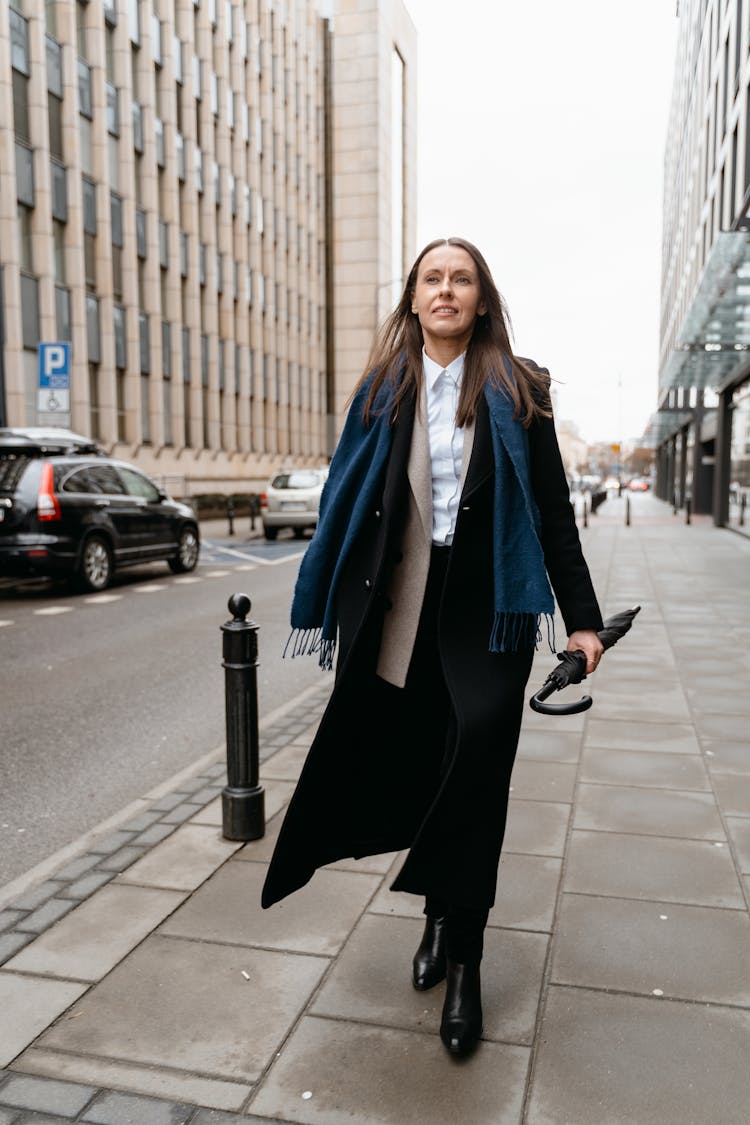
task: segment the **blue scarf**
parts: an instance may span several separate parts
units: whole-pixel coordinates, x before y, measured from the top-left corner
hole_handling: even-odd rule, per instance
[[[369,387],[369,379],[355,396],[329,470],[329,475],[321,497],[318,526],[300,566],[291,612],[292,631],[284,653],[291,647],[291,656],[318,652],[321,668],[332,669],[335,650],[337,625],[336,596],[341,574],[368,514],[377,506],[385,468],[391,448],[393,431],[390,419],[394,387],[386,381],[377,394],[367,426],[362,418]],[[484,394],[488,405],[495,467],[493,516],[494,614],[489,637],[490,652],[513,653],[530,648],[541,640],[540,621],[546,615],[550,631],[555,606],[539,539],[540,517],[530,484],[528,433],[513,416],[513,403],[503,392],[487,383]]]

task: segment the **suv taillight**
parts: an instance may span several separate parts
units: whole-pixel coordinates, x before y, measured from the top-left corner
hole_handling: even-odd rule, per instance
[[[261,509],[268,509],[268,501],[266,493],[260,493],[260,505]]]
[[[37,518],[41,521],[57,520],[61,518],[59,502],[54,492],[54,478],[53,465],[49,462],[44,462],[42,466],[41,478],[37,500]]]

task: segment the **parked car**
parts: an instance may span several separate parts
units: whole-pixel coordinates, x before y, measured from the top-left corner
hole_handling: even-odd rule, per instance
[[[642,491],[647,491],[650,487],[650,483],[648,479],[643,477],[633,477],[628,484],[628,489],[633,492]]]
[[[261,496],[261,515],[266,539],[275,540],[281,528],[291,528],[296,538],[302,538],[305,529],[313,529],[317,526],[320,497],[328,474],[328,468],[281,470],[268,483],[265,491]]]
[[[66,576],[87,591],[101,591],[109,585],[115,570],[125,566],[164,559],[175,573],[194,570],[199,554],[199,529],[193,509],[168,497],[146,475],[132,465],[105,456],[93,441],[62,429],[0,429],[0,574],[15,576]]]

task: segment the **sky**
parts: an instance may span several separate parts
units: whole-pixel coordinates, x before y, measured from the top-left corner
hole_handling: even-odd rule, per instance
[[[574,420],[586,441],[614,441],[639,437],[656,406],[661,252],[662,169],[678,28],[675,0],[437,0],[404,0],[418,32],[418,249],[435,237],[458,235],[475,242],[486,258],[511,314],[516,352],[548,367],[556,383],[558,418]]]

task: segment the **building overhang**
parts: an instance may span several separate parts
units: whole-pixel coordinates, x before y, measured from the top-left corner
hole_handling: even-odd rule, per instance
[[[641,445],[648,448],[656,448],[680,431],[684,426],[692,420],[694,413],[690,410],[671,410],[663,409],[652,414],[647,424],[641,439]]]
[[[730,381],[735,370],[750,362],[750,233],[744,231],[718,232],[704,267],[700,281],[684,319],[675,347],[660,373],[660,397],[676,388],[718,389]]]

